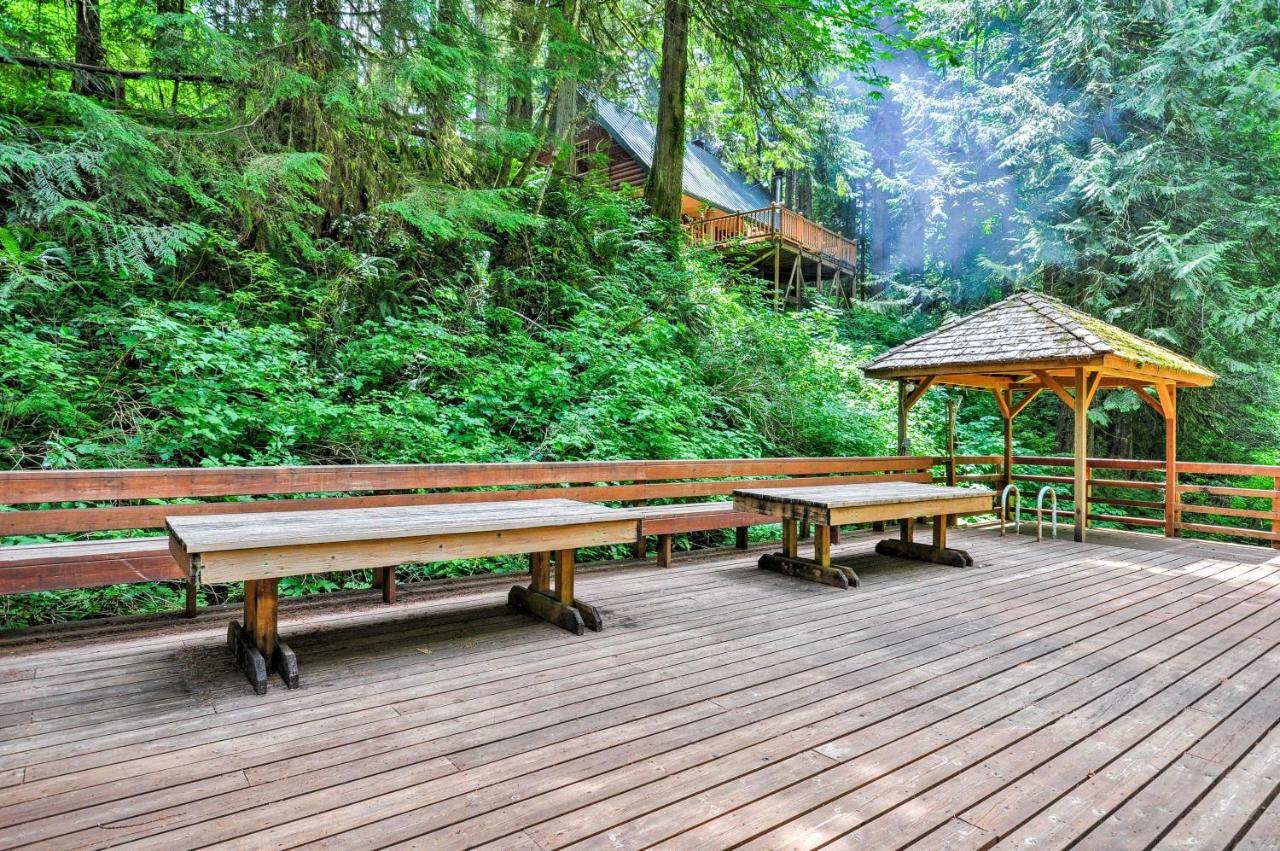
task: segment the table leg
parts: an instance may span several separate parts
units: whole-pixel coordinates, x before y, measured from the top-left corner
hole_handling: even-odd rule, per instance
[[[554,568],[555,588],[551,588],[552,553],[547,552],[531,554],[531,582],[529,586],[512,586],[507,601],[511,607],[559,626],[581,636],[587,628],[599,632],[603,627],[603,618],[594,606],[574,598],[575,550],[558,550],[554,555]]]
[[[834,563],[831,554],[831,545],[837,541],[838,527],[832,527],[817,525],[814,532],[814,561],[822,567],[843,573],[848,581],[849,588],[859,586],[860,581],[853,568],[842,564]]]
[[[857,584],[857,578],[851,569],[831,565],[831,527],[819,525],[814,526],[814,558],[810,560],[798,557],[796,545],[796,521],[783,520],[783,552],[763,555],[759,561],[759,568],[840,588],[846,588]]]
[[[296,657],[290,648],[278,639],[278,579],[246,580],[244,599],[244,625],[232,620],[228,628],[228,644],[241,668],[258,694],[265,694],[267,677],[272,670],[277,671],[288,688],[298,688],[298,669]]]
[[[967,552],[947,547],[947,533],[948,515],[938,515],[933,518],[932,525],[933,538],[931,546],[915,542],[912,537],[914,522],[910,520],[901,521],[901,539],[885,539],[876,544],[876,552],[883,555],[929,562],[958,567],[972,566],[974,560]]]

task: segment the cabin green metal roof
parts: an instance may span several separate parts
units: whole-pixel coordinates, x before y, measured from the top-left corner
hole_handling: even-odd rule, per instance
[[[769,206],[774,199],[764,188],[727,168],[716,156],[697,145],[686,143],[682,187],[682,192],[712,206],[731,213],[761,209]],[[598,123],[611,138],[648,171],[652,167],[656,136],[655,125],[599,96],[589,96]]]

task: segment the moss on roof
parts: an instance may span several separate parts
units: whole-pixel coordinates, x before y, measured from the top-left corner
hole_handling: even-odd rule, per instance
[[[1033,292],[1020,292],[996,304],[945,324],[929,333],[889,350],[862,367],[868,375],[916,369],[926,372],[945,367],[971,367],[974,373],[997,373],[1002,365],[1040,361],[1055,362],[1092,361],[1103,355],[1113,355],[1140,367],[1147,366],[1213,380],[1216,376],[1193,361],[1169,349],[1075,309],[1050,296]]]

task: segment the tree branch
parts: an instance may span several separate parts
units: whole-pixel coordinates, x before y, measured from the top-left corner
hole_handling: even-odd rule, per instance
[[[0,52],[0,64],[10,64],[32,68],[65,71],[78,71],[123,79],[161,79],[185,82],[202,82],[226,85],[232,85],[235,81],[230,78],[219,76],[180,72],[131,70],[125,70],[66,61],[9,54]]]

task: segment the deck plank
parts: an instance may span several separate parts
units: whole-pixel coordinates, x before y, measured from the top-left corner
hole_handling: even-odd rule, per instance
[[[582,593],[609,610],[618,627],[579,640],[504,611],[502,583],[476,584],[453,594],[403,592],[394,610],[355,600],[332,608],[306,603],[282,609],[282,630],[307,667],[306,688],[254,697],[219,653],[224,615],[61,638],[4,639],[0,667],[0,848],[341,847],[362,846],[535,848],[850,847],[983,848],[1037,841],[1039,847],[1280,847],[1280,564],[1231,559],[1225,549],[1002,538],[990,531],[958,530],[954,539],[978,559],[965,571],[870,555],[874,534],[854,533],[836,551],[858,553],[863,589],[842,592],[758,571],[755,551],[695,555],[664,571],[646,565],[581,574]]]

